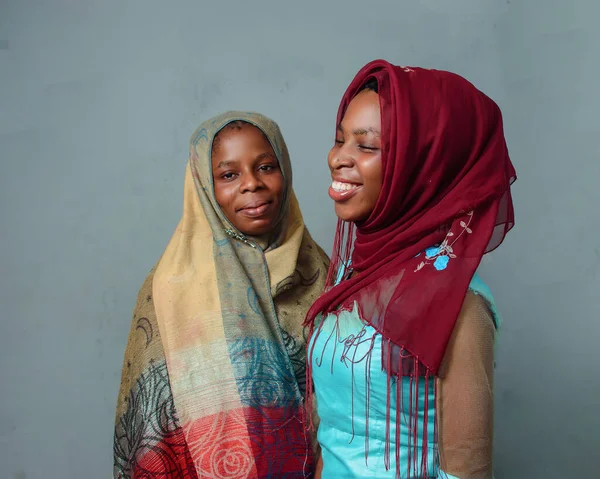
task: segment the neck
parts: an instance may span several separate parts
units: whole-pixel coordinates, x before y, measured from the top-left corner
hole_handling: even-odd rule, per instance
[[[257,236],[248,236],[248,238],[254,242],[264,251],[268,248],[271,242],[272,237],[272,233],[268,233],[263,235]]]

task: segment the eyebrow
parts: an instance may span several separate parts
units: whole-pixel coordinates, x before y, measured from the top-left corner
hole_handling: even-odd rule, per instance
[[[367,129],[361,128],[357,128],[352,131],[353,134],[359,136],[364,136],[370,133],[374,134],[378,137],[380,137],[380,132],[377,128],[370,127]],[[338,124],[337,130],[343,133],[343,129],[340,122],[340,124]]]
[[[257,160],[261,160],[266,158],[277,159],[275,155],[273,153],[269,152],[263,152],[254,159]]]
[[[222,161],[218,164],[217,168],[226,168],[239,163],[239,161],[235,160],[225,160],[227,161]],[[267,158],[277,159],[275,155],[269,152],[264,152],[260,154],[255,158],[255,161],[259,161],[264,159]]]
[[[217,168],[226,168],[236,163],[235,161],[223,161],[218,164]]]

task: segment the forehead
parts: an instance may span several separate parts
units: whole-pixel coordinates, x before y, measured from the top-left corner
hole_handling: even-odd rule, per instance
[[[264,134],[261,129],[254,125],[244,121],[239,120],[232,122],[225,125],[219,130],[215,134],[213,139],[213,143],[214,143],[223,138],[230,137],[254,135],[255,134],[260,134],[264,136]]]
[[[211,153],[212,164],[213,168],[229,166],[241,162],[245,163],[249,161],[252,162],[270,157],[279,161],[271,144],[261,129],[251,124],[246,124],[242,126],[236,125],[230,128],[226,127],[214,138]]]
[[[345,112],[341,123],[342,127],[349,126],[355,127],[360,125],[363,128],[368,130],[372,128],[379,130],[381,122],[380,115],[379,95],[375,92],[370,90],[365,90],[358,93],[350,102]]]
[[[214,154],[220,149],[221,145],[228,144],[252,144],[256,146],[268,146],[270,149],[272,145],[262,130],[258,126],[243,122],[236,122],[233,124],[228,124],[218,132],[216,134],[213,139],[212,146],[212,153]]]

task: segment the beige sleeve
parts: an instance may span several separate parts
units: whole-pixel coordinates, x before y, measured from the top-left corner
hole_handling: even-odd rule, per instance
[[[466,297],[443,360],[438,381],[438,405],[440,464],[443,471],[463,479],[491,479],[493,471],[493,391],[494,341],[495,329],[492,316],[484,299],[469,291]]]

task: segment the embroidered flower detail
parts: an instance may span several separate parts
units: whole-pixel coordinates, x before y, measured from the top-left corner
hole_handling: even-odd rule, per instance
[[[443,255],[437,257],[433,264],[436,270],[440,271],[446,269],[448,265],[450,258],[449,256]]]
[[[465,234],[472,234],[473,232],[470,227],[473,217],[474,212],[472,211],[466,213],[466,219],[459,222],[461,231],[456,232],[448,231],[444,240],[440,245],[431,246],[425,250],[425,259],[418,264],[414,272],[418,272],[426,266],[432,264],[437,271],[441,271],[446,269],[450,260],[456,258],[453,247],[458,240]],[[420,254],[415,257],[416,259]]]

